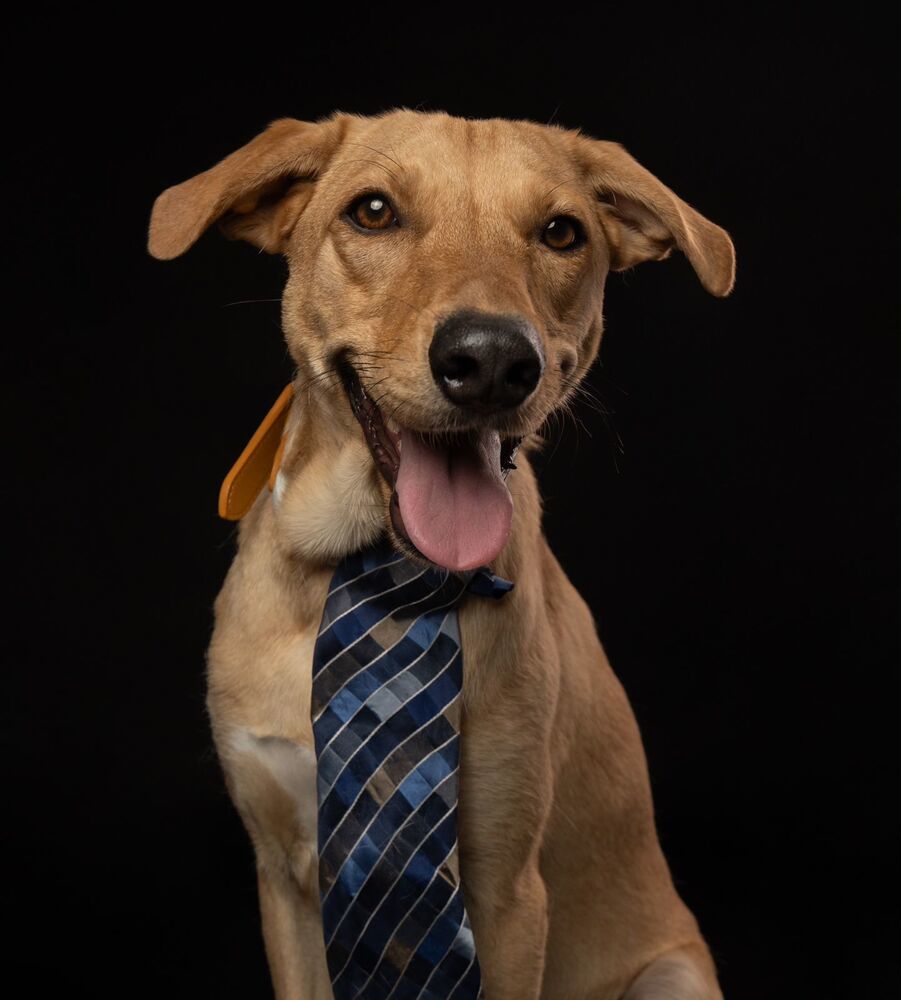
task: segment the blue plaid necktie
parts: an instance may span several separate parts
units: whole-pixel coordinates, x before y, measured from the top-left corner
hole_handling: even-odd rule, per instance
[[[472,1000],[480,995],[480,970],[460,888],[456,848],[457,779],[462,658],[456,606],[465,591],[500,597],[513,586],[483,569],[460,577],[439,569],[422,569],[396,551],[387,540],[348,558],[338,567],[329,589],[314,654],[312,709],[318,769],[320,895],[328,966],[336,999],[397,997]]]

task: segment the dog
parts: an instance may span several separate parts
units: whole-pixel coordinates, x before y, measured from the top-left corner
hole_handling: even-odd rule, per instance
[[[541,500],[528,456],[546,419],[573,395],[600,348],[605,276],[679,249],[710,294],[725,297],[735,283],[733,241],[637,162],[622,146],[559,125],[397,108],[371,117],[339,111],[315,121],[282,119],[207,171],[161,193],[152,210],[148,250],[159,260],[179,257],[216,221],[225,234],[286,258],[289,271],[282,302],[283,329],[296,370],[273,489],[261,489],[240,523],[237,553],[217,600],[207,668],[210,726],[229,792],[254,846],[264,942],[276,996],[282,1000],[330,998],[318,893],[316,762],[310,712],[313,647],[331,574],[338,561],[387,534],[409,558],[459,573],[483,564],[516,585],[503,601],[466,600],[459,616],[465,659],[458,819],[460,871],[488,1000],[713,1000],[722,996],[711,956],[695,919],[676,892],[656,835],[646,762],[633,713],[602,649],[591,613],[553,556],[541,531]],[[469,471],[465,489],[448,472],[440,484],[445,496],[424,510],[403,482],[448,467],[451,450]]]

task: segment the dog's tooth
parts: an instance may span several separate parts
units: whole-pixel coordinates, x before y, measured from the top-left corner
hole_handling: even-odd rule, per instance
[[[400,428],[391,416],[383,416],[383,420],[384,424],[388,430],[394,434],[399,434]]]

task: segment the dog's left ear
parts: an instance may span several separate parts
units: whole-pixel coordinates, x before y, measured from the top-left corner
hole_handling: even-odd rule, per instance
[[[338,111],[328,118],[314,122],[283,119],[273,122],[264,132],[208,170],[163,192],[154,203],[150,224],[148,250],[157,259],[173,259],[188,250],[208,227],[218,220],[223,231],[229,238],[246,240],[273,254],[284,249],[285,238],[312,194],[312,181],[323,170],[342,139],[351,115]]]
[[[675,245],[687,256],[705,289],[717,296],[726,296],[733,289],[735,274],[735,254],[733,244],[727,232],[704,217],[680,198],[634,159],[620,144],[577,135],[575,152],[599,201],[598,211],[611,248],[613,270],[620,271],[646,260],[666,258]]]

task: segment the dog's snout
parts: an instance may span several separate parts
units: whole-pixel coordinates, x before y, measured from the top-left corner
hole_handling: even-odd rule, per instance
[[[453,314],[437,325],[429,351],[429,360],[434,377],[446,398],[456,405],[486,411],[494,411],[517,407],[536,389],[544,368],[544,359],[539,336],[531,324],[517,317],[494,315],[465,310]]]

